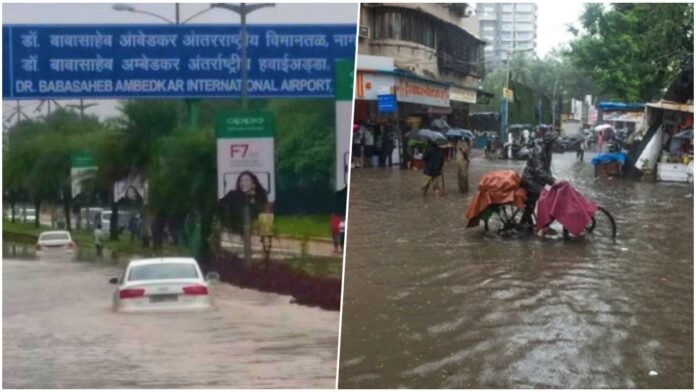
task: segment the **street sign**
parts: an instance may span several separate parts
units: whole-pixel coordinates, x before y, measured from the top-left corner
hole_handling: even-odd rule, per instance
[[[261,192],[265,193],[269,202],[275,201],[274,137],[275,129],[273,113],[265,111],[240,110],[220,113],[216,118],[217,155],[218,169],[218,198],[224,198],[230,191],[241,195],[252,192],[257,193]]]
[[[91,98],[182,98],[239,97],[241,89],[241,41],[238,25],[3,25],[3,99]],[[253,25],[248,27],[248,91],[250,97],[280,97],[287,98],[334,97],[334,59],[355,57],[355,25]]]
[[[354,64],[352,60],[336,60],[336,92],[335,111],[336,115],[335,132],[335,161],[334,190],[339,191],[347,187],[348,179],[348,172],[350,165],[350,147],[352,135],[352,120],[353,98],[354,74]]]
[[[505,100],[509,101],[513,101],[514,99],[514,94],[513,90],[503,87],[502,91],[503,97]]]
[[[98,169],[93,158],[89,153],[83,152],[78,152],[71,155],[71,194],[73,199],[83,192],[84,188],[84,182],[95,177]]]
[[[383,95],[378,95],[378,111],[381,113],[392,113],[396,111],[397,105],[396,96],[392,94],[387,94]]]

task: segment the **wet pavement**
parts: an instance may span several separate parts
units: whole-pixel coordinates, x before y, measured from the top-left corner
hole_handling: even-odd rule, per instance
[[[553,174],[569,180],[582,194],[611,210],[618,223],[617,241],[599,239],[567,241],[556,239],[486,237],[482,227],[465,230],[465,211],[482,172],[515,167],[520,173],[525,162],[472,160],[469,195],[459,195],[456,190],[456,165],[447,162],[445,197],[421,199],[418,189],[422,182],[421,172],[379,169],[360,169],[352,171],[340,360],[339,387],[579,388],[693,388],[693,200],[685,197],[691,189],[681,184],[645,183],[619,179],[594,179],[592,165],[575,162],[573,153],[554,155]]]
[[[107,282],[109,278],[121,274],[119,265],[53,259],[39,260],[26,247],[3,244],[3,388],[10,388],[258,388],[334,388],[335,384],[339,313],[289,303],[291,297],[238,288],[224,283],[216,283],[213,292],[217,309],[210,312],[188,313],[118,314],[111,311],[111,296],[115,287]]]

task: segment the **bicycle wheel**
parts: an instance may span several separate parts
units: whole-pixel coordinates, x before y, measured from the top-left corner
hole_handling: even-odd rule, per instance
[[[594,216],[592,216],[590,222],[584,231],[586,234],[598,239],[616,239],[617,231],[615,220],[611,213],[599,205],[598,209]],[[573,236],[564,228],[563,233],[565,239],[569,239]]]
[[[493,209],[492,210],[488,217],[484,219],[484,227],[485,231],[497,234],[501,234],[517,228],[520,222],[523,213],[516,207],[511,205],[496,205],[498,206],[488,207]]]

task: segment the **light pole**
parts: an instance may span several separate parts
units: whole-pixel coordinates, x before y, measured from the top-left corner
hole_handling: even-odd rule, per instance
[[[86,108],[93,107],[98,105],[98,103],[90,103],[86,104],[84,103],[84,99],[81,98],[79,104],[69,104],[65,106],[73,108],[78,108],[80,113],[80,121],[84,120],[84,111]]]
[[[219,3],[211,4],[211,8],[222,8],[237,13],[240,17],[241,61],[241,93],[242,105],[245,110],[248,106],[248,88],[247,49],[248,44],[246,26],[246,19],[247,15],[259,9],[267,7],[273,7],[276,5],[272,3],[261,3],[249,5],[245,3],[235,4]]]
[[[246,16],[252,12],[265,7],[274,7],[276,4],[268,3],[261,3],[249,5],[245,3],[236,4],[218,3],[213,3],[210,8],[222,8],[236,13],[240,16],[241,62],[241,92],[242,106],[245,110],[248,106],[248,88],[247,49],[248,44],[246,26]],[[251,261],[251,203],[254,201],[248,196],[244,198],[243,213],[244,256],[245,261],[248,265]]]
[[[151,16],[173,25],[180,25],[188,22],[202,14],[209,12],[211,8],[204,9],[196,13],[184,20],[180,22],[180,3],[175,3],[175,21],[155,13],[138,9],[131,5],[120,3],[112,6],[112,10],[143,14]],[[198,108],[196,104],[193,100],[185,100],[187,104],[189,119],[189,129],[193,129],[196,127],[198,120]],[[181,126],[181,116],[178,115],[178,122]]]

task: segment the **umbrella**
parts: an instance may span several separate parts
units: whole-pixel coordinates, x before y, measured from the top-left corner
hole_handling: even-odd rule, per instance
[[[599,125],[594,128],[595,131],[601,131],[607,129],[611,129],[613,128],[612,125],[608,124],[601,124],[603,125]]]
[[[443,142],[447,142],[446,138],[443,134],[427,129],[421,129],[419,130],[413,130],[406,133],[406,136],[410,138],[423,140],[430,141],[438,143]]]
[[[466,138],[471,140],[475,139],[475,136],[471,131],[463,129],[457,128],[453,128],[448,130],[445,134],[448,138],[455,138],[462,139]]]

